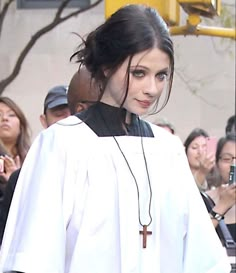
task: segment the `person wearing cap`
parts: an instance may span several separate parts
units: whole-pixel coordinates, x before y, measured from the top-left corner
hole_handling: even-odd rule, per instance
[[[49,90],[49,91],[44,101],[44,110],[43,114],[40,115],[40,120],[43,127],[46,128],[60,120],[67,117],[71,115],[68,105],[67,95],[67,91],[68,87],[63,85],[59,85],[61,86],[56,86]]]

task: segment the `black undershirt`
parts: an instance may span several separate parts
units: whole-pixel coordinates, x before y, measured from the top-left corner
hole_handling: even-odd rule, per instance
[[[76,114],[76,116],[88,125],[99,137],[114,136],[121,136],[126,135],[133,136],[154,137],[152,130],[150,126],[146,121],[140,120],[138,116],[134,114],[131,114],[131,120],[130,124],[125,124],[126,111],[125,109],[111,106],[101,102],[99,102],[90,107],[86,110]]]

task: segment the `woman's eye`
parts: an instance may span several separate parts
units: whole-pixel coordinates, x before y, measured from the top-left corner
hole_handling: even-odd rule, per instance
[[[144,76],[145,74],[145,72],[141,70],[135,70],[131,72],[134,77],[140,78]]]
[[[161,81],[167,80],[166,79],[168,75],[166,72],[161,72],[163,73],[158,73],[157,76],[157,78]]]
[[[15,113],[11,113],[7,116],[12,117],[16,117],[16,114]]]

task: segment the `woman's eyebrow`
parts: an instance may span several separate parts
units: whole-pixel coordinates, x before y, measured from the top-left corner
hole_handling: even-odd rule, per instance
[[[150,68],[142,65],[133,65],[129,67],[131,68],[129,69],[141,69],[141,68],[146,70],[150,70]],[[159,72],[156,73],[164,72],[168,72],[169,71],[169,67],[165,67],[167,68],[163,68],[157,71]]]

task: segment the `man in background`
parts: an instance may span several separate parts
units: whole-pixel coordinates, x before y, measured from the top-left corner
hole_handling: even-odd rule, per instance
[[[70,110],[68,105],[67,94],[68,87],[63,85],[59,85],[61,86],[56,86],[49,90],[48,93],[45,98],[44,103],[44,109],[43,114],[40,115],[40,121],[44,129],[50,126],[60,120],[69,116],[71,115]]]
[[[67,95],[69,108],[72,115],[73,115],[84,110],[85,110],[99,99],[99,88],[96,86],[91,78],[90,72],[84,67],[81,67],[73,76],[70,82],[68,89]]]

